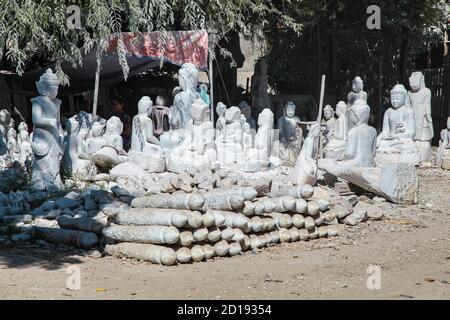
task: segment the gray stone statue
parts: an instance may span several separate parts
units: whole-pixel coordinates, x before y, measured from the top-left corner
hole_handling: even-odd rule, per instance
[[[421,161],[426,161],[431,159],[431,141],[434,135],[433,128],[433,124],[431,114],[431,93],[430,89],[426,88],[424,76],[419,70],[418,72],[413,72],[409,79],[410,89],[408,96],[409,102],[414,112],[415,132],[414,140],[418,149],[421,154]]]
[[[344,152],[346,148],[347,142],[348,126],[347,107],[346,103],[340,100],[336,106],[336,112],[337,118],[334,124],[332,135],[328,137],[328,141],[324,149],[325,158],[340,159]]]
[[[403,85],[397,84],[391,91],[391,102],[392,108],[388,109],[384,115],[382,131],[377,139],[377,143],[378,147],[376,160],[377,164],[383,164],[404,162],[416,165],[420,163],[420,154],[413,140],[415,135],[414,111],[407,105],[407,91]]]
[[[301,128],[299,127],[300,119],[298,116],[295,116],[296,106],[292,101],[288,101],[284,108],[284,115],[278,118],[278,124],[280,147],[280,158],[288,165],[294,164],[301,149],[303,138],[303,133]]]
[[[63,153],[63,131],[60,122],[60,109],[61,101],[57,98],[59,83],[57,76],[53,73],[51,69],[47,69],[36,84],[40,96],[32,99],[32,119],[34,127],[32,143],[33,155],[33,164],[31,184],[33,189],[42,190],[62,189],[63,187],[60,175],[60,163]]]
[[[357,99],[362,99],[366,101],[367,101],[367,94],[368,93],[363,90],[364,86],[363,80],[358,76],[357,76],[353,79],[352,84],[352,91],[348,93],[347,98],[347,105],[349,109]]]

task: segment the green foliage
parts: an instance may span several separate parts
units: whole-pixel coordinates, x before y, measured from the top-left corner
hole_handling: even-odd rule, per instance
[[[72,0],[68,1],[52,0],[8,0],[0,2],[0,62],[4,56],[4,63],[20,75],[32,67],[34,61],[40,61],[42,65],[51,62],[56,62],[56,72],[65,85],[70,82],[61,69],[61,62],[68,62],[75,66],[82,65],[82,52],[86,53],[95,48],[102,51],[107,48],[109,39],[117,36],[118,44],[117,49],[125,80],[129,71],[125,56],[125,49],[120,32],[142,32],[205,29],[212,31],[210,38],[211,48],[231,31],[241,32],[247,38],[262,39],[264,29],[274,23],[281,23],[298,32],[301,26],[281,9],[285,3],[293,5],[299,1],[291,0],[278,1],[262,0],[123,0]],[[65,19],[70,15],[66,13],[68,5],[77,5],[81,8],[82,18],[82,28],[78,30],[69,28]]]

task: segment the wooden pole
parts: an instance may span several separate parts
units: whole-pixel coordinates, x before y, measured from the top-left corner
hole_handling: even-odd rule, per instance
[[[321,128],[321,124],[323,109],[323,103],[324,97],[325,85],[326,75],[322,75],[322,77],[320,93],[319,110],[317,119],[317,123]],[[317,158],[321,158],[322,156],[322,133],[320,129],[319,142]]]
[[[209,70],[208,70],[210,86],[210,95],[211,109],[210,107],[211,112],[210,117],[213,124],[214,124],[214,99],[213,80],[213,60],[211,52],[209,52]]]
[[[97,48],[96,59],[97,66],[95,78],[95,84],[93,102],[93,107],[92,116],[94,121],[96,120],[97,114],[97,105],[98,95],[99,85],[99,81],[101,66],[101,50],[98,46]]]

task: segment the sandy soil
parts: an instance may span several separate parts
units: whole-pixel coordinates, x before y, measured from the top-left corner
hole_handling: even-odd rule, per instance
[[[211,261],[186,265],[165,267],[110,257],[98,257],[98,252],[82,253],[81,251],[52,246],[25,245],[19,248],[0,247],[0,299],[209,299],[450,299],[450,173],[434,169],[420,169],[420,200],[417,206],[398,206],[383,202],[382,207],[385,217],[383,221],[368,221],[355,227],[345,227],[338,238],[317,240],[309,242],[289,243],[270,247],[254,253],[250,252],[231,258],[217,258]],[[81,289],[74,291],[66,289],[67,269],[71,266],[79,266],[81,274]],[[369,290],[366,284],[369,276],[367,268],[372,265],[380,266],[381,289]]]

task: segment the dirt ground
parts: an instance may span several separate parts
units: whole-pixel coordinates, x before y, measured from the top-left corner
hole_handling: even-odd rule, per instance
[[[7,299],[450,299],[450,173],[435,169],[420,169],[420,187],[419,204],[412,206],[398,206],[387,203],[381,204],[385,216],[382,221],[368,221],[355,227],[345,226],[338,238],[316,240],[308,242],[286,243],[231,258],[217,258],[212,261],[167,267],[109,257],[98,257],[98,253],[85,253],[53,246],[25,245],[19,248],[0,247],[0,299]],[[79,266],[82,287],[78,290],[67,290],[66,285],[69,266]],[[367,285],[368,278],[375,279],[368,272],[369,266],[380,266],[380,289],[370,290]]]

